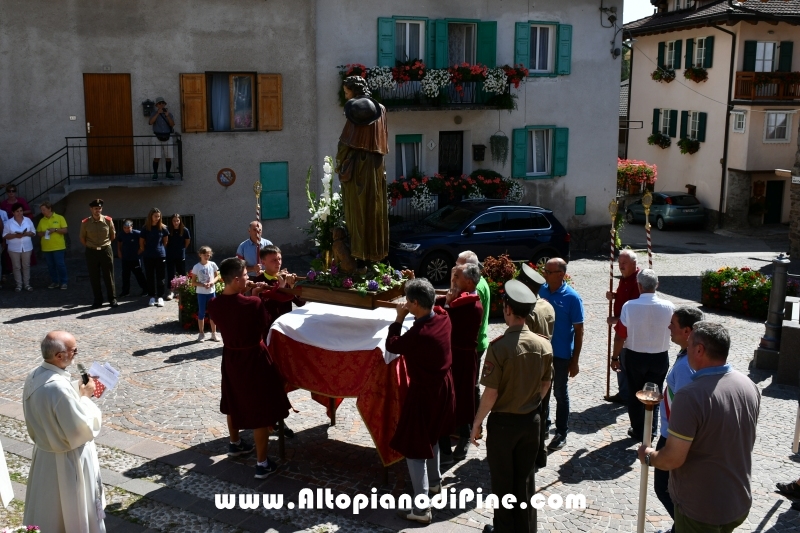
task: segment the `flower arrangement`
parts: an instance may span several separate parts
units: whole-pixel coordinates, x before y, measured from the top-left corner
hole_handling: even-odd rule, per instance
[[[312,168],[308,170],[306,182],[306,194],[310,216],[309,227],[304,229],[312,238],[321,251],[331,251],[333,246],[333,237],[332,232],[334,228],[343,226],[344,206],[341,194],[335,191],[332,183],[333,159],[329,156],[325,156],[323,166],[322,191],[318,198],[310,189],[310,184]]]
[[[755,72],[754,82],[757,87],[759,87],[770,84],[782,83],[794,85],[795,84],[800,84],[800,72],[779,72]]]
[[[680,149],[680,154],[693,154],[699,151],[700,146],[700,142],[698,140],[686,138],[681,138],[677,144]]]
[[[387,186],[389,199],[392,206],[396,205],[397,201],[403,198],[411,198],[413,204],[423,210],[428,202],[433,202],[432,194],[443,195],[452,200],[458,197],[465,197],[503,199],[519,202],[524,195],[524,188],[518,180],[505,177],[493,171],[484,169],[478,169],[470,175],[463,175],[459,177],[447,177],[437,174],[430,176],[399,178]],[[476,196],[469,196],[472,192]]]
[[[480,188],[476,184],[472,184],[468,190],[467,198],[470,199],[480,200],[485,198],[484,194],[482,193]]]
[[[396,84],[393,73],[391,68],[387,67],[374,67],[369,69],[366,78],[368,86],[372,91],[376,91],[382,89],[390,90],[394,89]]]
[[[502,68],[490,68],[485,73],[484,90],[491,93],[498,94],[504,93],[510,81],[507,72]],[[517,80],[517,87],[519,83]]]
[[[710,270],[703,273],[701,279],[701,300],[702,304],[712,308],[724,309],[759,319],[766,319],[768,312],[769,297],[772,286],[772,278],[748,267],[723,267],[715,271]],[[790,279],[787,283],[787,296],[797,296],[800,292],[800,282]]]
[[[422,92],[429,98],[434,98],[438,97],[440,90],[450,82],[450,73],[445,69],[433,69],[428,71],[424,78],[421,81]]]
[[[318,257],[311,262],[311,269],[307,274],[305,280],[298,281],[298,285],[312,285],[355,290],[364,295],[370,292],[382,292],[402,285],[404,278],[403,273],[383,263],[374,263],[367,267],[367,271],[363,274],[356,273],[346,274],[341,272],[334,263],[329,270],[325,270],[323,260]]]
[[[675,79],[676,75],[674,69],[665,69],[660,67],[651,73],[651,79],[660,83],[662,82],[669,83]]]
[[[501,67],[506,74],[508,83],[514,86],[515,89],[519,87],[520,83],[526,80],[529,74],[529,70],[521,63],[518,65],[513,66],[505,65]]]
[[[684,75],[685,79],[689,79],[697,83],[705,82],[708,78],[708,73],[706,69],[701,67],[690,67],[685,70]]]
[[[423,62],[417,59],[413,59],[405,62],[398,62],[396,66],[390,69],[394,79],[399,85],[410,81],[421,81],[425,75],[427,69],[426,68]]]
[[[671,141],[670,137],[661,133],[653,133],[648,137],[647,141],[649,145],[654,145],[658,146],[663,149],[667,148],[671,145]]]
[[[618,190],[626,190],[632,185],[641,187],[641,183],[653,185],[657,178],[657,168],[655,164],[650,165],[643,161],[623,159],[618,158],[617,181],[617,186]]]
[[[187,276],[177,276],[170,281],[170,289],[175,294],[178,301],[179,313],[179,322],[184,330],[188,330],[196,326],[198,315],[198,308],[196,287],[193,284],[194,278],[194,274],[190,272]],[[224,290],[225,284],[220,280],[215,285],[215,291],[218,296]]]
[[[482,274],[488,285],[490,290],[490,308],[489,312],[491,316],[496,316],[502,312],[502,297],[505,292],[505,283],[508,281],[517,277],[519,271],[517,267],[507,255],[503,254],[496,258],[492,256],[487,256],[484,260]]]
[[[42,530],[38,526],[34,525],[27,526],[20,526],[15,528],[5,527],[2,529],[0,529],[0,533],[20,533],[37,532]]]
[[[435,206],[435,201],[428,186],[423,184],[415,188],[411,201],[411,207],[417,211],[427,211],[433,209]]]
[[[521,202],[524,197],[525,193],[524,187],[520,181],[509,177],[505,178],[502,179],[508,187],[508,191],[505,198],[510,201],[517,203]]]

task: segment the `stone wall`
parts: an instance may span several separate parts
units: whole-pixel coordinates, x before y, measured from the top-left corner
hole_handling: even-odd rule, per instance
[[[723,221],[725,229],[743,229],[748,228],[748,215],[751,192],[751,177],[749,173],[730,170],[728,171],[726,207]]]
[[[611,224],[579,228],[569,228],[571,239],[570,246],[571,252],[600,253],[604,252],[608,254],[610,243],[610,234]]]

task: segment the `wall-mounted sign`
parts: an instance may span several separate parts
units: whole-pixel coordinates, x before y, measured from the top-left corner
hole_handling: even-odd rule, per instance
[[[225,187],[229,187],[235,182],[236,178],[236,174],[232,169],[228,168],[222,168],[217,174],[216,178],[219,184]]]
[[[794,184],[800,184],[800,176],[794,176],[793,174],[791,183]]]

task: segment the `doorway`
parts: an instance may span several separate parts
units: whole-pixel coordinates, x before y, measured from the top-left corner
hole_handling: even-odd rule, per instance
[[[784,186],[785,182],[780,180],[774,180],[766,182],[766,188],[765,203],[766,211],[764,215],[764,224],[779,224],[782,218],[783,196]]]
[[[84,86],[88,169],[90,175],[131,175],[135,173],[133,144],[131,91],[130,74],[99,74],[83,73]]]
[[[463,173],[463,131],[439,132],[439,162],[438,171],[442,176],[449,177],[460,177]]]

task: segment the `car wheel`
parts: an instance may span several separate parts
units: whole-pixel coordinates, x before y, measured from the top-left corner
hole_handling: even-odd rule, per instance
[[[661,231],[667,230],[666,229],[666,225],[664,220],[662,216],[658,216],[656,220],[656,227]]]
[[[449,279],[452,266],[450,258],[442,252],[435,252],[426,257],[423,261],[420,267],[419,272],[420,277],[425,277],[433,284],[439,283]]]
[[[533,259],[532,262],[536,270],[540,270],[540,267],[544,267],[549,260],[555,257],[559,257],[559,254],[558,254],[552,250],[547,250],[537,254]]]
[[[634,223],[634,215],[632,211],[631,210],[627,210],[625,215],[625,219],[627,223],[632,224]]]

